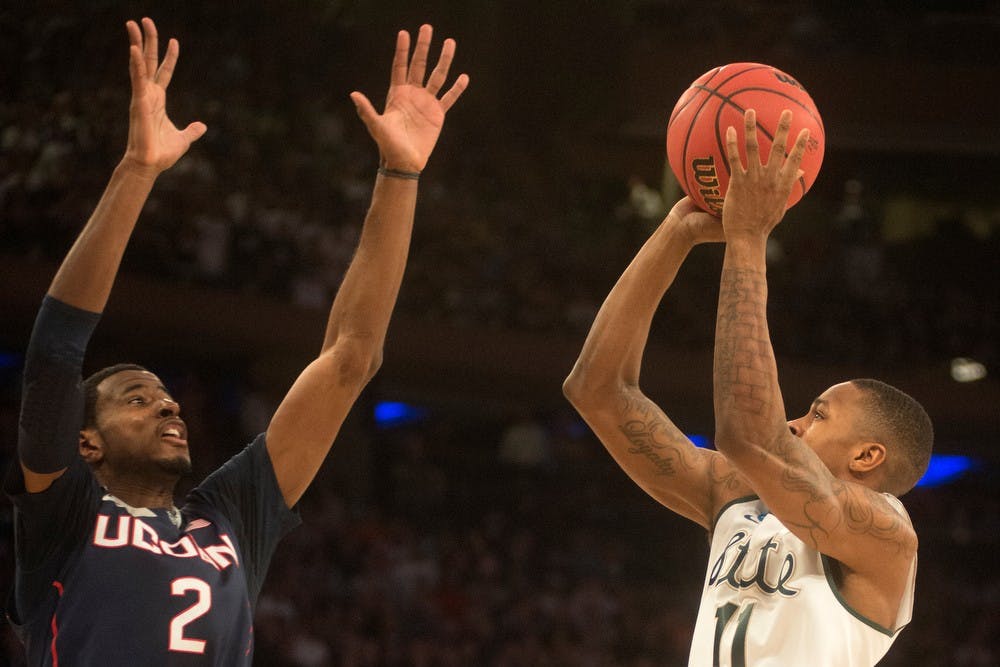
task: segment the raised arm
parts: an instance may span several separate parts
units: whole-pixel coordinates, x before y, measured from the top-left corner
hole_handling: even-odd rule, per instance
[[[194,122],[179,131],[166,114],[166,92],[178,59],[179,45],[176,39],[170,39],[163,62],[159,63],[157,30],[152,19],[143,18],[142,30],[133,20],[126,23],[130,44],[130,63],[131,93],[129,130],[126,150],[94,212],[61,265],[48,291],[49,295],[77,308],[93,312],[103,312],[128,241],[157,176],[173,165],[206,130],[204,123]]]
[[[298,501],[322,464],[349,410],[380,364],[384,340],[405,267],[414,216],[419,172],[424,168],[437,141],[447,112],[468,85],[468,76],[463,73],[440,99],[438,94],[446,80],[455,49],[455,41],[445,40],[437,66],[424,83],[432,32],[430,25],[422,25],[411,60],[409,56],[409,33],[399,31],[385,110],[380,116],[365,96],[357,91],[351,95],[360,116],[378,146],[381,165],[355,257],[347,271],[332,306],[321,351],[317,359],[302,372],[279,407],[267,430],[267,446],[284,499],[290,507]]]
[[[709,529],[717,507],[728,498],[751,493],[749,488],[719,453],[695,447],[661,410],[639,388],[640,367],[653,315],[691,248],[697,243],[723,240],[718,219],[699,211],[687,197],[679,201],[632,261],[602,305],[571,374],[564,383],[564,392],[624,471],[653,498],[674,511]]]
[[[83,402],[79,387],[83,355],[99,314],[104,310],[126,246],[157,175],[172,166],[206,130],[205,124],[196,121],[179,131],[165,114],[166,92],[178,58],[179,42],[170,39],[163,62],[159,63],[157,32],[153,20],[144,17],[141,28],[133,20],[126,23],[130,44],[131,103],[128,139],[124,157],[114,171],[98,205],[59,268],[35,324],[26,359],[19,442],[19,453],[27,492],[41,492],[59,477],[75,456]]]
[[[811,447],[791,431],[787,422],[766,317],[767,292],[765,250],[768,234],[780,222],[809,136],[803,129],[786,160],[785,147],[791,121],[790,111],[782,115],[767,164],[761,164],[756,134],[756,121],[752,109],[745,117],[747,167],[741,163],[735,128],[729,128],[726,141],[732,175],[723,210],[726,249],[721,282],[716,335],[714,385],[717,448],[744,474],[773,513],[802,540],[856,572],[890,579],[906,573],[917,542],[911,526],[879,493],[851,480],[838,478]]]

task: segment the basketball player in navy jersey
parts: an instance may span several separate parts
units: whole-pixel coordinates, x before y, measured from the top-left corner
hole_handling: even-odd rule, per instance
[[[756,119],[751,109],[745,117],[746,167],[741,163],[735,129],[730,128],[727,139],[731,179],[720,222],[682,198],[637,255],[604,302],[564,390],[616,461],[641,488],[668,508],[708,529],[711,536],[709,557],[689,661],[691,666],[800,665],[839,667],[876,664],[911,617],[918,538],[898,498],[914,486],[928,465],[933,437],[931,423],[923,408],[907,394],[876,380],[856,380],[834,385],[817,398],[803,417],[786,421],[766,320],[765,242],[782,217],[808,137],[801,133],[787,157],[784,153],[792,114],[784,113],[765,165],[758,152]],[[641,360],[653,314],[693,244],[726,241],[716,332],[714,386],[717,451],[696,448],[638,386]]]
[[[350,95],[380,152],[381,163],[357,252],[334,301],[319,356],[304,369],[280,405],[267,430],[194,489],[179,510],[174,504],[174,485],[190,468],[189,445],[182,410],[156,375],[136,365],[121,365],[100,371],[82,384],[80,375],[85,348],[108,298],[125,246],[157,176],[172,166],[207,129],[201,122],[178,129],[165,113],[166,92],[178,57],[178,43],[171,39],[161,63],[154,22],[128,22],[132,94],[127,149],[93,214],[56,274],[38,314],[27,352],[18,447],[20,462],[9,473],[4,486],[15,504],[17,566],[8,615],[24,639],[30,665],[250,665],[253,653],[252,610],[276,544],[299,520],[293,508],[314,477],[352,404],[380,364],[382,346],[407,256],[419,179],[437,140],[446,114],[469,83],[464,73],[440,96],[456,48],[453,40],[445,41],[436,67],[425,80],[432,30],[422,26],[411,58],[408,32],[398,33],[387,100],[381,115],[361,92]]]

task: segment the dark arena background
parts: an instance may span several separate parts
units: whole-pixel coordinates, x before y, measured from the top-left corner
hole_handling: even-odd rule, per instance
[[[182,42],[167,109],[177,124],[203,119],[209,133],[157,184],[138,225],[84,371],[118,361],[137,361],[160,373],[184,408],[198,481],[260,431],[297,372],[319,349],[328,304],[350,259],[377,165],[377,153],[347,96],[355,88],[382,100],[395,31],[429,22],[459,43],[454,71],[472,75],[422,179],[413,246],[380,371],[358,403],[301,506],[304,523],[279,546],[256,613],[256,663],[264,666],[641,666],[685,664],[708,553],[704,532],[656,504],[626,477],[562,397],[561,389],[601,300],[679,193],[665,170],[665,124],[675,100],[697,75],[724,62],[761,61],[791,73],[807,88],[825,119],[826,159],[813,189],[787,215],[770,245],[770,324],[789,416],[803,413],[814,396],[841,378],[876,376],[923,401],[937,426],[933,473],[904,499],[921,538],[915,616],[880,665],[971,666],[1000,664],[998,446],[1000,442],[1000,91],[1000,11],[996,2],[930,0],[841,3],[626,0],[582,2],[374,1],[94,2],[4,2],[0,23],[0,459],[14,462],[21,368],[34,313],[55,269],[92,209],[125,145],[129,91],[125,19],[153,16],[162,35]],[[684,266],[653,327],[641,385],[698,444],[712,444],[712,341],[722,248],[699,248]],[[11,508],[0,503],[0,592],[7,596],[13,571]],[[24,665],[22,649],[5,623],[0,638],[8,665]]]

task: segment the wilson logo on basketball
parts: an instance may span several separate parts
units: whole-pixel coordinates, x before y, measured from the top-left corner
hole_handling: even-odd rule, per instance
[[[781,72],[775,70],[771,70],[777,80],[795,87],[805,92],[805,88],[796,80],[790,76]]]
[[[724,199],[719,188],[719,180],[713,156],[701,158],[693,158],[691,166],[693,175],[698,186],[698,192],[705,204],[717,215],[721,215]]]

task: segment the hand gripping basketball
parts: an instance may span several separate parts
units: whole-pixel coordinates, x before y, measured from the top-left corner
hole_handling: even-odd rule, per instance
[[[720,216],[730,177],[725,141],[726,127],[744,128],[743,117],[746,109],[755,109],[762,153],[769,154],[782,110],[790,109],[793,113],[792,137],[804,128],[809,129],[809,139],[801,164],[802,174],[790,193],[787,206],[792,206],[809,190],[818,174],[824,156],[825,138],[822,120],[811,97],[795,78],[773,67],[757,63],[736,63],[712,69],[695,80],[678,100],[669,120],[667,134],[667,154],[670,165],[682,188],[701,209]],[[739,146],[744,163],[747,157],[741,140]]]

